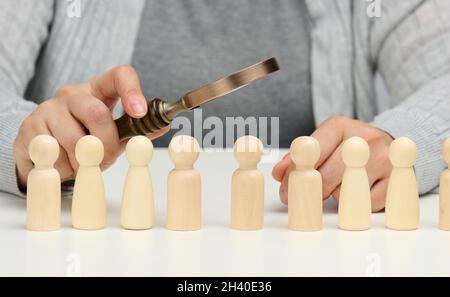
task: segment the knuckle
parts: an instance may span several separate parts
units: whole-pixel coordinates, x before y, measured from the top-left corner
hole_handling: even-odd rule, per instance
[[[328,117],[327,123],[332,125],[336,125],[338,126],[346,124],[349,120],[351,120],[350,118],[342,116],[333,116],[329,118]]]
[[[29,116],[23,120],[18,130],[18,135],[17,133],[16,141],[17,141],[21,140],[24,144],[24,142],[31,141],[31,139],[35,133],[35,122],[32,116]]]
[[[34,129],[35,123],[34,125],[34,120],[32,116],[29,116],[23,120],[18,130],[18,132],[13,144],[13,151],[16,161],[19,156],[19,155],[28,154],[28,145],[31,140],[35,135],[36,134]]]
[[[28,132],[32,129],[34,125],[34,121],[32,116],[28,116],[30,117],[25,118],[22,122],[19,128],[19,134],[23,133],[24,132]]]
[[[36,112],[41,113],[39,112],[44,112],[49,110],[53,110],[55,108],[55,104],[54,100],[50,100],[52,99],[44,101],[40,104],[39,105],[36,111]]]
[[[107,164],[111,164],[115,162],[120,152],[120,148],[118,146],[112,145],[107,148],[104,153],[103,163]]]
[[[392,165],[390,159],[389,160],[388,150],[386,150],[382,155],[380,158],[381,159],[380,162],[381,167],[383,170],[386,176],[389,176],[392,170]]]
[[[26,152],[26,148],[24,143],[23,140],[18,137],[19,138],[16,138],[13,144],[13,156],[15,161],[19,160],[24,151],[25,152]]]
[[[113,119],[110,111],[105,105],[100,103],[95,103],[97,104],[91,104],[88,108],[88,114],[87,114],[89,121],[92,121],[92,123],[102,125],[100,124],[105,124]]]
[[[35,109],[31,115],[31,117],[40,118],[44,120],[48,120],[49,116],[53,117],[58,115],[59,114],[56,110],[58,109],[58,107],[55,100],[51,99],[43,102],[39,104],[37,108]]]
[[[51,119],[55,119],[59,117],[60,115],[60,107],[56,101],[56,100],[52,99],[42,102],[37,108],[32,115],[36,117],[36,119],[47,121]]]
[[[63,85],[59,87],[55,93],[55,97],[62,97],[70,95],[75,93],[77,88],[73,85]]]
[[[363,137],[369,144],[374,143],[374,144],[379,142],[382,140],[380,131],[377,129],[373,127],[369,126],[369,128],[364,130],[362,135]]]
[[[122,64],[124,65],[117,66],[114,70],[114,74],[117,76],[122,76],[122,75],[126,76],[133,75],[135,74],[135,70],[132,66],[127,64]]]
[[[75,132],[73,132],[66,136],[65,140],[64,138],[64,143],[63,145],[66,149],[67,153],[70,154],[74,155],[75,153],[76,143],[77,145],[78,140],[84,136],[84,134]]]
[[[372,151],[376,154],[377,158],[388,159],[389,148],[389,144],[383,136],[383,132],[374,127],[370,127],[370,128],[363,131],[363,136],[362,136],[367,142]]]

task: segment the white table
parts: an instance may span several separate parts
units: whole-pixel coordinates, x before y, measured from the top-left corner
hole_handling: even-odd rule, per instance
[[[127,165],[123,157],[110,169],[104,173],[108,204],[108,227],[99,231],[82,231],[72,229],[70,225],[70,198],[63,201],[63,213],[62,230],[44,233],[25,231],[26,204],[24,200],[0,192],[0,276],[30,276],[99,275],[110,276],[133,275],[160,276],[290,276],[313,275],[450,275],[450,232],[441,231],[437,229],[438,198],[434,195],[421,198],[421,227],[418,231],[402,232],[387,230],[383,226],[384,214],[373,214],[373,229],[362,232],[350,232],[337,229],[337,205],[331,199],[324,204],[324,231],[309,233],[287,231],[287,209],[278,200],[278,185],[271,177],[272,163],[259,166],[266,178],[266,204],[265,229],[254,232],[229,230],[230,186],[231,175],[237,166],[231,153],[202,153],[196,165],[202,176],[203,229],[195,232],[178,232],[165,230],[166,178],[171,166],[166,150],[156,150],[151,166],[155,197],[156,211],[155,227],[151,230],[141,231],[122,230],[119,223],[120,201]]]

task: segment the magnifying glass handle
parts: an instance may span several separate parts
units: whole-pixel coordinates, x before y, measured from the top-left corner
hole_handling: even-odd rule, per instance
[[[131,117],[127,114],[125,114],[121,117],[115,120],[116,125],[118,129],[119,139],[122,140],[135,136],[140,135],[146,135],[150,133],[155,132],[169,125],[172,120],[167,117],[164,112],[164,108],[165,102],[158,98],[156,98],[148,102],[148,110],[147,114],[143,117],[138,119]]]

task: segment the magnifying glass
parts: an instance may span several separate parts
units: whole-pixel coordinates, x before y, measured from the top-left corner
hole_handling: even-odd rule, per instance
[[[169,102],[156,98],[148,102],[148,112],[144,117],[139,119],[133,118],[126,114],[115,121],[118,129],[120,141],[138,135],[146,135],[159,130],[170,125],[175,116],[183,112],[187,112],[208,102],[228,94],[248,85],[260,79],[264,78],[280,69],[275,57],[270,59],[263,61],[245,68],[228,76],[203,86],[184,95],[177,101],[173,102]]]

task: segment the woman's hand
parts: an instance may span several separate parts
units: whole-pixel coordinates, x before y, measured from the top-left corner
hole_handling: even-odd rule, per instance
[[[138,75],[132,67],[127,65],[123,65],[114,68],[101,75],[81,84],[61,86],[51,99],[47,100],[38,106],[36,110],[23,121],[14,144],[14,156],[17,166],[19,186],[25,186],[28,174],[33,166],[28,153],[28,147],[31,140],[39,134],[46,134],[54,136],[60,145],[60,155],[54,167],[59,171],[62,181],[73,179],[78,168],[78,163],[75,158],[75,145],[80,138],[87,134],[95,135],[103,142],[105,150],[104,159],[101,165],[103,170],[112,164],[123,150],[126,141],[120,142],[117,129],[112,116],[112,110],[120,97],[125,112],[129,115],[136,118],[143,117],[147,112],[147,104],[141,89]],[[152,139],[158,137],[167,132],[169,128],[165,128],[148,136]]]
[[[389,146],[393,139],[389,134],[366,123],[348,118],[344,117],[332,117],[323,123],[311,136],[319,141],[321,149],[321,157],[316,165],[317,169],[321,174],[323,179],[323,198],[326,199],[331,195],[337,200],[339,199],[340,187],[345,167],[341,157],[341,148],[344,141],[349,138],[354,136],[358,136],[364,139],[368,142],[370,149],[370,159],[366,166],[369,182],[371,188],[372,208],[374,212],[384,209],[388,180],[392,167],[388,157]],[[287,197],[288,177],[294,166],[288,153],[274,168],[272,173],[274,178],[281,183],[280,188],[280,198],[282,202],[287,204]]]

